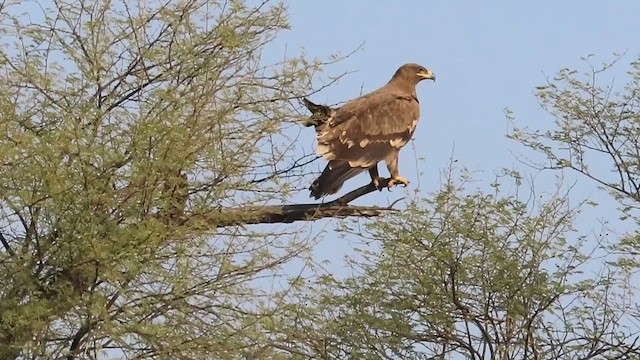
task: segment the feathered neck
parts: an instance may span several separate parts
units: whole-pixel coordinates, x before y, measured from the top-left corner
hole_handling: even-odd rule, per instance
[[[417,98],[416,87],[416,83],[412,79],[408,79],[400,73],[396,73],[390,80],[386,85],[386,87],[403,93]]]

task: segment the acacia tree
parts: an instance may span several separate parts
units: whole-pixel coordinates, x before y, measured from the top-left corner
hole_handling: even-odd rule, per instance
[[[360,250],[361,257],[349,260],[355,275],[342,279],[329,275],[297,284],[295,297],[305,299],[305,304],[290,304],[291,316],[271,328],[277,341],[277,351],[302,358],[331,359],[355,358],[382,359],[408,358],[415,359],[450,358],[495,359],[546,359],[635,358],[640,354],[639,329],[628,326],[633,314],[618,307],[625,294],[624,281],[629,278],[593,258],[592,239],[573,228],[573,220],[580,209],[570,207],[566,194],[560,192],[542,197],[523,191],[519,175],[512,173],[498,179],[493,185],[494,191],[469,190],[469,177],[447,178],[438,192],[410,203],[407,209],[366,225],[346,227],[344,231],[368,240],[367,247]]]
[[[509,136],[529,148],[543,155],[545,161],[532,163],[537,168],[545,170],[571,169],[608,192],[619,202],[619,219],[626,221],[634,229],[626,233],[614,230],[618,238],[608,247],[610,264],[626,275],[629,294],[634,295],[637,290],[637,275],[640,264],[637,257],[640,248],[640,59],[631,62],[625,79],[616,79],[608,76],[611,69],[619,64],[621,57],[612,62],[595,67],[589,57],[584,59],[589,66],[585,73],[563,68],[551,82],[538,88],[537,96],[541,104],[552,116],[554,125],[549,131],[538,131],[518,126]],[[635,299],[609,299],[620,310],[631,314],[630,326],[638,328],[640,310]]]
[[[553,116],[554,127],[547,131],[538,131],[523,127],[515,128],[510,137],[543,155],[546,161],[533,163],[537,168],[549,170],[571,169],[608,191],[620,204],[620,218],[634,222],[638,230],[628,234],[621,234],[619,241],[610,248],[614,254],[620,252],[624,255],[616,260],[616,264],[629,273],[635,273],[640,266],[636,256],[640,248],[640,59],[631,63],[627,79],[612,81],[606,72],[618,64],[619,60],[597,67],[589,63],[589,70],[585,73],[563,68],[553,81],[544,86],[539,87],[537,95],[543,107]],[[640,320],[640,309],[636,309],[636,315]]]
[[[555,125],[549,130],[543,131],[526,127],[516,127],[509,136],[526,146],[544,155],[546,162],[531,164],[541,169],[571,169],[611,191],[612,195],[624,205],[623,212],[632,215],[633,209],[638,209],[640,202],[640,60],[632,63],[628,73],[629,77],[624,86],[616,86],[616,81],[601,80],[618,61],[597,67],[589,63],[589,71],[583,73],[567,68],[561,70],[554,79],[547,84],[538,88],[537,96],[542,106],[552,117]]]
[[[280,266],[295,258],[304,260],[313,241],[292,231],[254,231],[233,224],[283,221],[282,208],[275,213],[263,205],[270,201],[283,201],[303,173],[299,165],[316,157],[290,150],[295,144],[282,133],[297,117],[297,99],[312,93],[311,79],[324,63],[299,56],[269,65],[262,60],[263,50],[288,23],[283,5],[266,1],[248,4],[242,1],[150,1],[134,5],[127,1],[56,1],[41,6],[3,1],[0,5],[0,176],[1,272],[6,275],[0,279],[0,358],[95,358],[103,356],[134,358],[237,358],[265,341],[261,319],[279,314],[279,300],[263,290],[257,280],[274,275]],[[302,216],[312,216],[306,207],[292,209]]]

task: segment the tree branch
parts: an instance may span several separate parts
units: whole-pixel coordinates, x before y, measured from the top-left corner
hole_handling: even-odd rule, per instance
[[[10,246],[10,245],[2,233],[0,233],[0,241],[9,255],[13,257],[14,255],[15,257],[15,253]]]
[[[353,216],[366,217],[375,217],[389,211],[397,211],[393,207],[397,201],[387,207],[371,206],[352,206],[347,203],[377,190],[375,184],[371,183],[354,190],[333,201],[325,203],[314,203],[283,205],[254,206],[233,208],[226,208],[206,222],[219,227],[252,224],[285,223],[291,223],[297,221],[312,221],[328,217],[341,218]],[[381,180],[381,187],[386,187],[390,179]]]

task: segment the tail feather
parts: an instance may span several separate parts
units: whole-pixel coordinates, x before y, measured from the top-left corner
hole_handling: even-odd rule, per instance
[[[312,184],[310,188],[311,193],[310,197],[314,197],[315,199],[319,199],[325,196],[333,194],[340,190],[346,180],[366,170],[365,168],[357,167],[351,167],[347,161],[334,160],[329,162],[321,174]]]

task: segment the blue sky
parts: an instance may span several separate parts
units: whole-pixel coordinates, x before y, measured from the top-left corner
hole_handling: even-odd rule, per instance
[[[336,51],[345,54],[363,44],[363,48],[347,59],[328,68],[328,73],[356,71],[311,99],[317,102],[338,104],[383,85],[402,63],[417,62],[434,71],[438,79],[436,83],[422,82],[417,90],[422,106],[422,118],[415,135],[416,140],[401,152],[400,172],[412,181],[408,191],[419,188],[423,193],[437,189],[440,179],[439,173],[448,163],[452,153],[461,165],[480,172],[479,178],[487,182],[492,179],[494,170],[504,167],[515,167],[530,173],[534,172],[517,161],[512,153],[527,153],[523,147],[505,137],[509,126],[504,114],[507,107],[514,111],[518,125],[544,128],[551,125],[552,119],[540,108],[534,95],[535,89],[563,67],[588,70],[580,58],[593,53],[597,56],[591,60],[596,64],[614,59],[613,53],[626,53],[618,65],[606,74],[622,85],[629,63],[640,56],[640,1],[590,1],[572,2],[550,1],[475,2],[471,1],[353,1],[328,0],[322,1],[288,1],[291,31],[283,32],[271,50],[281,56],[285,46],[288,50],[304,48],[310,57],[325,58]],[[334,258],[349,252],[350,245],[330,235],[318,248],[319,257]],[[577,199],[591,195],[609,210],[616,206],[590,182],[580,181],[574,192]],[[359,202],[383,205],[403,196],[403,190],[397,188],[391,193],[386,192],[368,196]],[[539,186],[552,188],[554,173],[544,173],[536,178]],[[366,183],[368,175],[364,174],[345,185],[344,192]],[[612,212],[596,209],[585,223],[591,224],[598,214]],[[313,137],[310,130],[305,143],[312,149]],[[325,162],[317,162],[318,171]],[[425,158],[416,163],[415,157]],[[574,173],[566,176],[573,180]]]

